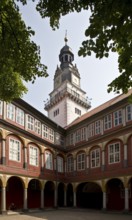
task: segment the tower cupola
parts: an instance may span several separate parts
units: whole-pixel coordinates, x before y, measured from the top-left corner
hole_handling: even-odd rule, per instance
[[[60,50],[59,59],[60,63],[61,61],[61,65],[60,65],[62,69],[71,65],[72,65],[72,63],[74,60],[74,55],[71,48],[67,45],[68,40],[67,36],[65,36],[64,40],[65,42],[65,46]]]

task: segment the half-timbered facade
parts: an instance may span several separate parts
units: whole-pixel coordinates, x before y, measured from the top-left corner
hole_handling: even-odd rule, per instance
[[[11,209],[21,209],[26,211],[33,208],[60,207],[66,206],[71,207],[80,207],[100,209],[128,211],[132,210],[132,106],[128,98],[132,91],[130,90],[127,94],[118,96],[98,107],[90,111],[79,118],[66,127],[62,128],[24,101],[20,99],[16,100],[11,103],[0,102],[0,194],[1,212],[4,213]]]

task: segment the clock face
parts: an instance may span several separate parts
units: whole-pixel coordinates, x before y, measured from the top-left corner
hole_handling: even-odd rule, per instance
[[[72,80],[74,84],[79,85],[79,80],[76,76],[72,76]]]

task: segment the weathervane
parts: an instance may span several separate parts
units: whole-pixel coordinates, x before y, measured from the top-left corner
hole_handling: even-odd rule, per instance
[[[66,46],[68,41],[67,34],[67,30],[65,31],[65,35],[64,42],[65,40],[65,44]]]

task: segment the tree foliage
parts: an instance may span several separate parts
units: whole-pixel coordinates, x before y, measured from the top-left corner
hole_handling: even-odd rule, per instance
[[[0,3],[0,100],[10,101],[15,98],[20,98],[23,94],[27,92],[27,89],[22,81],[30,81],[34,82],[37,77],[47,76],[46,66],[43,64],[41,64],[40,52],[40,48],[32,41],[31,42],[31,37],[34,33],[31,28],[26,26],[20,15],[18,6],[16,5],[15,1],[9,0],[1,0]],[[27,3],[25,2],[22,0],[23,3]]]
[[[81,56],[89,56],[93,53],[95,53],[96,57],[100,59],[109,56],[110,52],[114,52],[118,53],[118,63],[120,75],[108,85],[108,92],[112,91],[117,92],[123,91],[125,94],[132,85],[132,0],[58,0],[33,0],[36,4],[36,8],[39,12],[42,18],[50,17],[50,26],[54,29],[59,28],[59,19],[67,14],[75,11],[79,13],[83,10],[91,10],[90,23],[85,32],[86,39],[83,41],[78,53]],[[17,2],[20,2],[24,5],[28,3],[28,0],[0,0],[0,99],[2,100],[9,101],[15,98],[21,97],[27,90],[23,83],[23,80],[34,82],[37,76],[47,76],[46,68],[44,64],[41,64],[40,49],[31,39],[31,37],[34,33],[31,28],[26,26],[20,15]]]
[[[57,0],[56,2],[53,0],[39,0],[37,3],[37,10],[41,13],[42,18],[49,17],[50,19],[50,26],[54,29],[59,27],[59,21],[61,17],[67,14],[75,11],[80,12],[83,10],[91,10],[90,23],[85,32],[86,40],[83,41],[81,46],[79,50],[79,55],[86,56],[86,55],[90,56],[93,51],[95,53],[96,57],[100,59],[104,57],[108,57],[111,51],[118,53],[118,57],[119,77],[112,81],[108,86],[108,92],[113,91],[117,93],[121,91],[125,94],[132,85],[132,0],[62,0]]]

